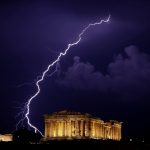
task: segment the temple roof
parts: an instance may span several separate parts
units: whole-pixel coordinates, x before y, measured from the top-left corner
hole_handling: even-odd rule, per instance
[[[82,114],[79,112],[70,111],[66,110],[62,110],[64,111],[54,112],[52,115],[84,115]],[[86,115],[90,115],[86,113],[87,114],[83,114]]]

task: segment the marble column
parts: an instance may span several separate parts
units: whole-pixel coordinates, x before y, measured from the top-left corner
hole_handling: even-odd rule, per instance
[[[46,121],[45,123],[45,137],[48,137],[47,132],[48,134],[48,129],[47,131],[48,127],[48,123]]]
[[[102,124],[100,122],[100,138],[102,138]]]
[[[89,121],[87,119],[85,122],[85,136],[89,136]]]
[[[93,122],[93,135],[95,138],[96,134],[96,124],[94,120]]]
[[[121,136],[121,126],[119,129],[119,139],[120,141],[122,137]]]
[[[100,124],[101,123],[97,122],[98,132],[98,138],[100,138]]]
[[[116,129],[115,131],[115,126],[113,126],[113,137],[114,141],[115,139],[116,134],[115,136]]]
[[[56,135],[56,124],[54,120],[53,122],[53,137],[57,136]]]
[[[71,137],[71,120],[68,120],[67,123],[67,136]]]
[[[62,137],[62,131],[63,133],[62,126],[62,121],[59,121],[58,132],[60,137],[61,135]]]
[[[75,127],[76,123],[75,125],[75,120],[72,121],[72,126],[71,130],[72,136],[75,136]]]
[[[83,136],[83,120],[81,120],[80,123],[80,136]]]
[[[65,136],[69,136],[67,134],[67,121],[65,121]]]
[[[97,121],[95,124],[95,137],[97,138],[98,137],[97,126]]]
[[[79,121],[77,119],[75,122],[75,136],[79,136]]]
[[[92,121],[91,124],[91,135],[93,138],[94,134],[94,121]]]
[[[47,125],[47,136],[50,137],[50,121]]]
[[[120,127],[118,127],[118,136],[117,140],[120,140]]]
[[[62,136],[65,136],[65,128],[64,121],[62,121],[62,127],[63,133],[62,131]]]
[[[59,129],[60,131],[59,130],[60,134],[61,138],[63,135],[63,123],[64,122],[60,121],[60,127]]]
[[[56,137],[58,137],[58,121],[55,121],[55,125],[56,133]]]
[[[62,121],[58,121],[57,124],[57,136],[61,136],[62,135],[61,122]]]
[[[52,137],[52,121],[50,121],[49,124],[49,137]]]
[[[94,136],[97,137],[97,124],[98,123],[94,122],[94,130],[95,128],[94,132],[95,132]]]
[[[73,121],[71,119],[71,136],[73,136]]]

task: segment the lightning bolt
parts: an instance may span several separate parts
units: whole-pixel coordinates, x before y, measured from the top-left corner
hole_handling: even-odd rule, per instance
[[[37,79],[36,79],[32,82],[27,82],[20,84],[14,87],[16,88],[20,88],[26,86],[32,85],[36,83],[41,77],[42,76],[38,76]],[[50,77],[54,75],[57,71],[58,71],[57,66],[54,71],[50,74],[46,74],[45,76]]]
[[[26,110],[26,112],[24,118],[25,119],[27,119],[27,122],[30,127],[34,129],[35,133],[38,131],[42,136],[43,136],[41,132],[32,124],[31,124],[29,116],[30,114],[30,105],[34,98],[35,99],[37,97],[41,90],[40,88],[40,84],[44,79],[46,75],[50,69],[52,67],[59,62],[62,57],[66,55],[70,48],[74,46],[79,44],[82,39],[82,37],[87,30],[91,27],[93,26],[100,25],[104,22],[104,23],[108,23],[110,20],[110,15],[106,18],[108,19],[103,19],[98,22],[88,24],[81,32],[78,36],[78,38],[75,42],[68,44],[66,50],[65,48],[64,52],[60,52],[57,58],[50,64],[49,64],[38,80],[36,82],[37,92],[31,97],[28,100],[25,106]]]

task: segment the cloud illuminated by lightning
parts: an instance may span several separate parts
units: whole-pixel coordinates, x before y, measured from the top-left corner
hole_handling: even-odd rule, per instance
[[[24,118],[25,119],[27,119],[27,122],[30,127],[34,129],[35,133],[36,132],[38,131],[42,136],[42,134],[35,126],[31,124],[29,116],[30,114],[30,105],[33,100],[33,99],[37,97],[41,90],[40,88],[40,84],[44,79],[46,75],[50,69],[52,67],[58,63],[62,57],[66,55],[70,48],[74,46],[79,44],[82,38],[82,37],[87,30],[91,27],[93,26],[100,25],[104,22],[104,23],[108,23],[110,20],[110,14],[107,19],[103,19],[98,22],[92,23],[91,23],[83,29],[79,35],[78,34],[78,39],[74,42],[67,45],[67,48],[63,51],[65,52],[60,52],[56,60],[54,60],[51,64],[50,63],[40,77],[36,82],[37,92],[31,97],[30,98],[27,102],[25,106],[26,110],[26,112]]]

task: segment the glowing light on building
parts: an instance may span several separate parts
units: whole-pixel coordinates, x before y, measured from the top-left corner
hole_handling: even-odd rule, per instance
[[[51,115],[45,115],[45,131],[44,140],[59,139],[103,139],[107,140],[108,139],[119,141],[121,140],[121,134],[122,122],[120,122],[113,120],[108,121],[110,122],[105,122],[99,118],[96,118],[92,116],[89,114],[82,114],[79,112],[75,112],[62,111],[54,113]]]

